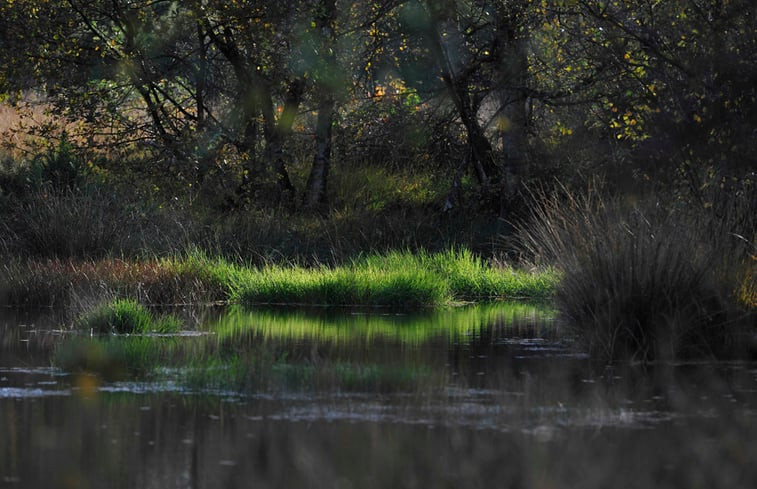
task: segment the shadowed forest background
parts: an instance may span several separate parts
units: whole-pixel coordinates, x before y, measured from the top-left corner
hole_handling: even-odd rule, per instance
[[[549,1],[416,1],[340,2],[328,0],[295,2],[235,1],[42,1],[2,2],[0,19],[3,152],[0,187],[4,247],[12,251],[45,255],[160,254],[193,245],[227,254],[256,254],[332,260],[370,249],[431,248],[462,244],[487,253],[508,251],[509,224],[523,218],[528,189],[550,189],[558,183],[571,193],[584,191],[588,183],[601,179],[606,191],[633,200],[650,198],[663,206],[690,205],[716,212],[723,201],[753,199],[757,78],[755,7],[750,1],[643,2]]]

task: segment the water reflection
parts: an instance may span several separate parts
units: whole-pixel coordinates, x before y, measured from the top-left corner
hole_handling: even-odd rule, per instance
[[[309,309],[263,308],[249,309],[242,307],[233,307],[225,311],[215,320],[206,321],[206,328],[217,333],[221,338],[253,335],[268,339],[305,340],[316,340],[321,343],[371,343],[377,340],[385,340],[412,345],[417,345],[435,338],[444,337],[453,342],[467,342],[472,339],[488,335],[529,337],[547,335],[556,336],[551,321],[554,312],[543,304],[507,303],[409,312],[398,312],[375,310],[347,310],[331,308]]]
[[[191,328],[207,334],[170,337],[84,337],[62,332],[53,312],[0,317],[0,487],[471,487],[496,484],[508,487],[694,487],[755,487],[757,468],[749,460],[757,450],[757,364],[744,362],[612,367],[594,365],[555,324],[548,309],[519,304],[428,311],[406,315],[392,311],[206,309],[189,311],[185,316],[198,318]],[[121,371],[113,377],[51,367],[51,360],[67,342],[93,342],[104,356],[118,350]],[[227,380],[242,371],[243,381],[231,389]],[[257,371],[230,366],[232,362],[249,362]]]

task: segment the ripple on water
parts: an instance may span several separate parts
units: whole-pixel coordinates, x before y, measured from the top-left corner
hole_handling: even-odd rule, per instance
[[[22,399],[46,397],[59,396],[69,396],[72,392],[69,390],[57,390],[36,388],[14,387],[5,387],[0,389],[0,399]]]

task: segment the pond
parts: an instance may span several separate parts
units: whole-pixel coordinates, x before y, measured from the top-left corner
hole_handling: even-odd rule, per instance
[[[174,310],[189,327],[178,335],[95,337],[66,330],[59,311],[0,309],[0,487],[53,488],[358,487],[362,488],[495,487],[539,488],[560,487],[757,487],[757,363],[723,362],[608,367],[594,364],[544,306],[519,303],[406,312],[392,310],[191,308]]]

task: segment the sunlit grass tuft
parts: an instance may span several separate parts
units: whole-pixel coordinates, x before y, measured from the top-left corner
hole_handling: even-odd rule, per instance
[[[521,297],[545,298],[550,295],[558,279],[555,272],[531,273],[492,267],[466,249],[435,254],[400,252],[367,255],[342,266],[313,268],[308,269],[295,266],[286,267],[275,265],[252,271],[238,282],[238,288],[232,295],[232,300],[247,303],[293,303],[339,305],[368,305],[411,306],[438,305],[467,300],[485,300]]]
[[[171,316],[155,316],[143,306],[133,300],[127,299],[119,299],[109,303],[102,304],[78,319],[75,323],[76,329],[82,329],[101,334],[106,333],[114,334],[137,333],[166,333],[179,331],[181,325],[179,320]]]

